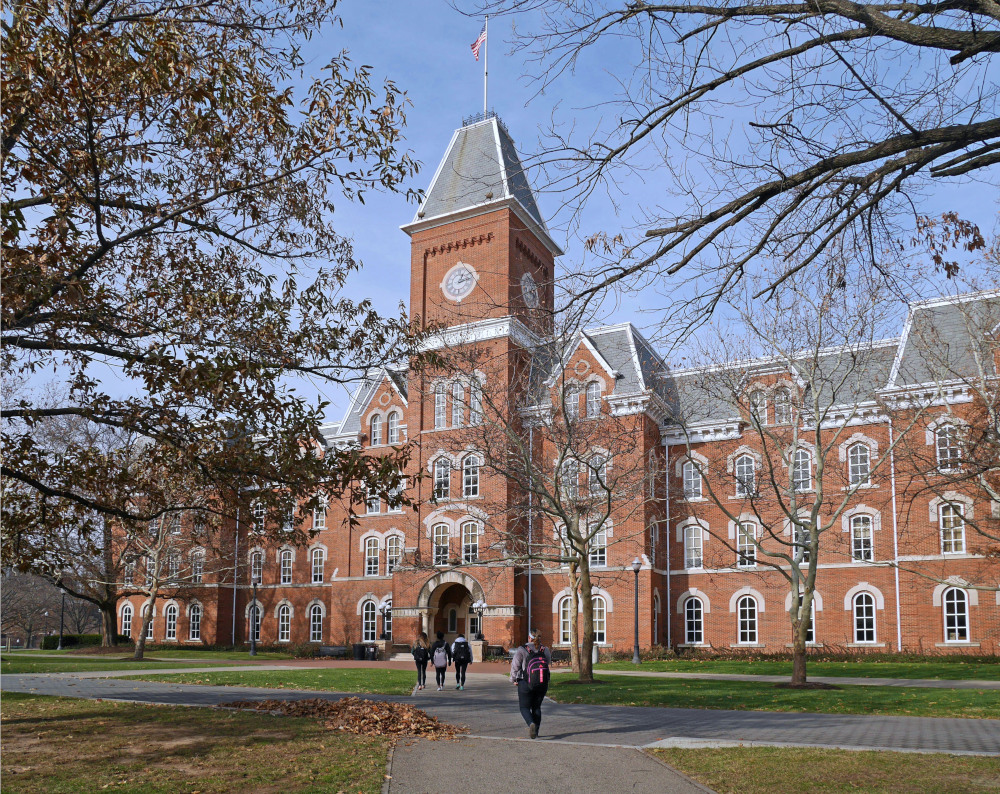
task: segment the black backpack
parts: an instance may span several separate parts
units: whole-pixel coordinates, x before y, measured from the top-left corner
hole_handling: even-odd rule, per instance
[[[471,648],[467,642],[455,643],[453,656],[456,663],[465,664],[471,663],[472,659]]]
[[[419,644],[413,648],[412,654],[416,662],[425,663],[429,658],[429,651],[423,646]]]
[[[525,670],[525,678],[529,690],[534,690],[547,688],[549,681],[550,674],[549,663],[543,646],[539,646],[535,651],[528,653],[524,668]]]

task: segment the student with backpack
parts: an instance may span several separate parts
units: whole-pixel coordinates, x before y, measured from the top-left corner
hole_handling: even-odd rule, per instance
[[[412,649],[412,654],[415,661],[417,672],[417,687],[420,691],[425,688],[427,666],[430,659],[429,641],[426,632],[420,632]]]
[[[472,661],[472,654],[470,645],[464,636],[460,631],[453,644],[451,650],[451,654],[455,664],[456,680],[456,690],[463,690],[466,679],[466,671],[468,666]]]
[[[512,659],[510,679],[517,686],[518,694],[519,710],[528,727],[530,739],[537,738],[541,721],[541,706],[548,688],[551,660],[551,651],[540,643],[540,632],[533,628],[529,633],[528,642],[517,649]]]
[[[435,667],[437,687],[437,691],[442,691],[445,681],[447,668],[452,661],[450,648],[444,638],[444,634],[441,630],[436,633],[436,641],[431,647],[430,651],[432,663]]]

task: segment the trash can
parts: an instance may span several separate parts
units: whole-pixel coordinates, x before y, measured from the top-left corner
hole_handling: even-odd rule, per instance
[[[362,643],[353,644],[353,660],[365,660],[365,652],[366,646]]]
[[[366,645],[365,648],[365,659],[369,661],[377,661],[377,647],[374,645]]]

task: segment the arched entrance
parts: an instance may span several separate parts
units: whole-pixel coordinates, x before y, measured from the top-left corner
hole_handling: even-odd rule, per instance
[[[475,601],[484,599],[483,589],[477,580],[463,572],[451,571],[439,574],[428,580],[421,589],[418,598],[418,604],[422,617],[423,630],[433,639],[437,631],[443,631],[446,637],[450,642],[460,631],[468,637],[474,628],[471,606]]]

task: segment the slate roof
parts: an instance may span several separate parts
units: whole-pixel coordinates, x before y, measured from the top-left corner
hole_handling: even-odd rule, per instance
[[[548,232],[513,141],[502,123],[496,115],[456,130],[428,190],[411,224],[508,199],[516,200],[531,220],[548,236]]]
[[[977,352],[989,362],[989,345],[997,344],[997,331],[1000,324],[1000,289],[912,304],[889,384],[894,387],[949,380],[974,375],[976,371],[975,356]]]

